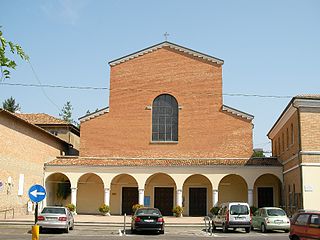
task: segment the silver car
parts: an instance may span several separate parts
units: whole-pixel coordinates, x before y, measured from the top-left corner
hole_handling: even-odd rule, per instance
[[[254,214],[252,218],[252,228],[256,228],[261,230],[261,232],[265,232],[269,230],[282,230],[286,232],[289,232],[290,226],[290,221],[285,212],[281,208],[269,207],[262,207],[264,208],[259,208]]]
[[[50,206],[48,207],[44,207],[42,211],[39,215],[37,219],[37,225],[39,225],[41,230],[42,229],[63,229],[67,234],[69,231],[74,229],[74,220],[73,215],[69,210],[69,209],[65,207],[60,207]]]

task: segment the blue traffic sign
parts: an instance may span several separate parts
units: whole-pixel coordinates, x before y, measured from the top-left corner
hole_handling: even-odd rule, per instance
[[[38,184],[31,186],[28,192],[29,197],[32,202],[39,202],[43,200],[46,196],[46,191],[44,187],[40,185],[36,185]]]

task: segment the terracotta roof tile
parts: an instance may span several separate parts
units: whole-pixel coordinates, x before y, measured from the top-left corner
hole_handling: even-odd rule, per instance
[[[30,123],[35,124],[69,124],[68,122],[57,118],[44,113],[29,114],[21,113],[15,113],[16,116]]]
[[[58,157],[58,158],[45,164],[47,166],[201,166],[216,165],[257,166],[281,166],[280,162],[275,158],[262,158],[240,159],[157,159],[129,158],[96,158],[74,157]]]

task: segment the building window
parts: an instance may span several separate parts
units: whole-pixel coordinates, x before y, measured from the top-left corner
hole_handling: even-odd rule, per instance
[[[293,124],[291,124],[291,144],[295,143],[294,142],[294,131]]]
[[[286,132],[286,145],[288,149],[289,147],[289,130],[287,127]]]
[[[159,141],[163,142],[178,141],[178,104],[176,100],[173,96],[167,94],[163,94],[155,98],[153,102],[152,109],[152,141]]]

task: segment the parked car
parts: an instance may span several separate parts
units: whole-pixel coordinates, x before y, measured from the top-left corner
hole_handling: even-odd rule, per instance
[[[252,228],[256,228],[260,230],[264,233],[265,232],[269,230],[282,230],[286,232],[289,232],[290,228],[290,220],[287,216],[285,212],[285,211],[280,208],[270,207],[262,207],[264,208],[259,208],[254,214],[252,218]]]
[[[293,216],[291,223],[289,238],[293,240],[306,239],[320,239],[320,211],[299,211],[298,213]]]
[[[213,229],[216,229],[216,227],[221,227],[223,231],[223,232],[227,232],[229,228],[233,228],[234,230],[237,228],[244,228],[247,233],[249,233],[251,228],[251,219],[250,208],[248,204],[249,203],[239,202],[232,202],[228,203],[223,203],[218,213],[213,219]]]
[[[74,229],[74,219],[72,214],[66,207],[62,207],[50,206],[48,207],[44,207],[42,211],[39,215],[37,219],[37,225],[39,225],[41,230],[46,229],[63,229],[67,234],[69,231]]]
[[[134,234],[138,231],[156,231],[160,233],[160,234],[164,234],[164,228],[165,222],[163,217],[159,209],[155,208],[148,207],[144,207],[136,210],[132,218],[131,226],[131,230]]]

